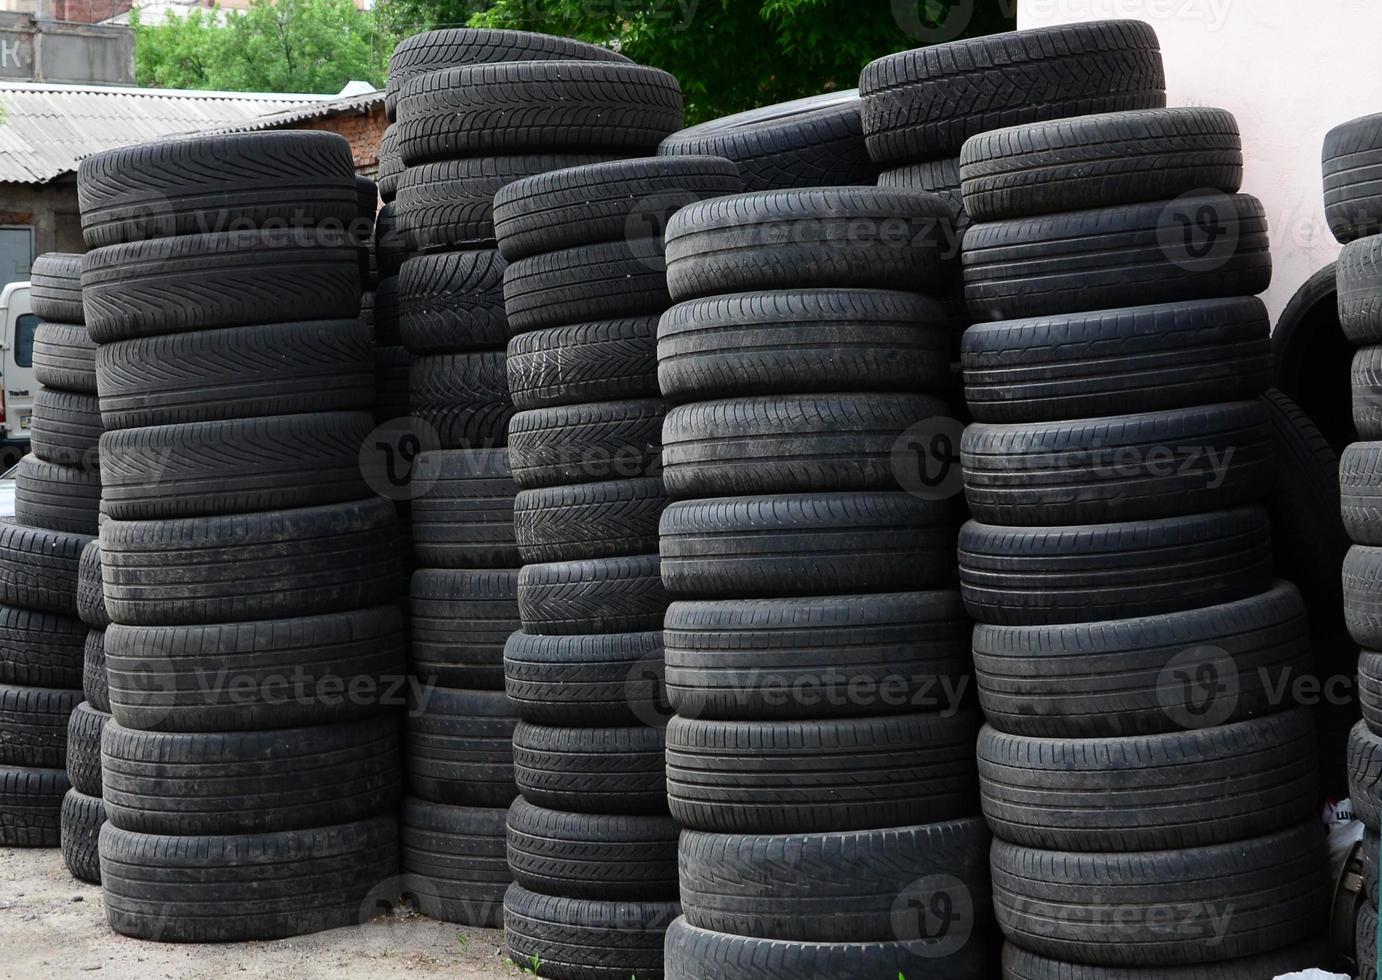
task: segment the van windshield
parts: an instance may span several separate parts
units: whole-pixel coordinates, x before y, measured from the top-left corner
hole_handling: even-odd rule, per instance
[[[22,314],[17,319],[15,333],[14,359],[17,366],[25,368],[32,368],[33,358],[33,347],[36,328],[40,321],[39,317],[33,314]]]

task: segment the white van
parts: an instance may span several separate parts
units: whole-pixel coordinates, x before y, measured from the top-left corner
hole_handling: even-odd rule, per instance
[[[29,282],[16,282],[6,285],[0,293],[0,322],[3,326],[0,354],[0,438],[0,471],[7,469],[29,450],[29,430],[33,408],[33,398],[37,385],[33,371],[33,349],[35,330],[40,321],[30,310]]]

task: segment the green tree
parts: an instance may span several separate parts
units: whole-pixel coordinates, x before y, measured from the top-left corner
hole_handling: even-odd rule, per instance
[[[351,0],[253,0],[247,11],[239,12],[192,9],[184,16],[173,15],[160,25],[143,25],[135,10],[130,18],[136,33],[137,78],[141,85],[178,88],[335,94],[353,79],[381,85],[393,39],[380,32],[374,14],[357,10]]]
[[[380,14],[392,30],[402,35],[433,27],[458,25],[535,30],[613,46],[636,61],[666,70],[678,77],[686,96],[688,122],[695,122],[757,106],[855,86],[860,68],[878,56],[957,36],[972,36],[1013,29],[1013,0],[380,0]]]

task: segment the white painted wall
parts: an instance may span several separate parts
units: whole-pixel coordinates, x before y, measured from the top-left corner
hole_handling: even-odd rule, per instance
[[[1320,156],[1324,134],[1336,124],[1364,115],[1382,112],[1382,0],[1018,0],[1018,29],[1089,20],[1131,18],[1152,23],[1159,36],[1166,66],[1168,106],[1219,106],[1235,113],[1243,136],[1245,159],[1244,191],[1260,198],[1266,206],[1272,229],[1274,272],[1272,287],[1265,297],[1274,319],[1307,277],[1336,257],[1339,249],[1323,220]]]

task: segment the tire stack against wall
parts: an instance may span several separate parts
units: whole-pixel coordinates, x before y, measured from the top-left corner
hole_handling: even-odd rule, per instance
[[[0,846],[59,847],[63,823],[76,832],[78,809],[68,806],[67,731],[70,717],[81,701],[85,628],[77,617],[78,557],[96,532],[100,487],[93,440],[99,437],[99,416],[91,414],[95,399],[85,381],[90,371],[91,346],[84,329],[80,285],[80,255],[53,253],[37,258],[31,274],[31,309],[41,319],[34,340],[34,368],[43,388],[35,398],[34,416],[52,415],[32,429],[32,453],[21,460],[15,488],[15,517],[0,522]]]
[[[1246,980],[1309,965],[1330,904],[1313,715],[1294,701],[1295,684],[1310,670],[1307,611],[1294,585],[1274,579],[1265,499],[1274,469],[1270,426],[1260,397],[1270,377],[1267,313],[1256,297],[1271,281],[1267,228],[1261,203],[1237,192],[1243,164],[1235,121],[1219,109],[1157,109],[1036,123],[977,135],[964,145],[961,168],[965,205],[973,220],[963,249],[966,296],[975,319],[962,344],[966,392],[975,423],[965,431],[961,452],[966,498],[974,519],[960,531],[961,590],[977,624],[973,643],[980,698],[989,722],[979,740],[980,793],[995,839],[992,862],[995,914],[1006,937],[1005,976],[1030,980],[1072,976],[1153,976],[1178,967]]]
[[[498,925],[510,876],[505,858],[505,816],[518,791],[513,778],[512,737],[517,718],[504,690],[502,647],[519,623],[517,599],[519,555],[514,536],[514,496],[506,451],[512,407],[504,369],[509,331],[503,296],[504,257],[495,249],[494,192],[518,178],[650,150],[681,122],[681,94],[672,76],[636,65],[606,49],[566,39],[514,32],[451,30],[420,35],[401,43],[390,63],[397,148],[405,168],[398,179],[397,222],[411,257],[398,278],[401,341],[410,353],[412,413],[436,447],[419,457],[413,499],[413,541],[420,570],[412,577],[413,669],[421,686],[436,688],[409,716],[408,761],[413,798],[404,806],[403,851],[408,887],[424,913],[476,925]]]
[[[612,161],[562,170],[510,184],[495,197],[495,224],[505,259],[509,319],[508,382],[516,407],[509,456],[520,491],[515,504],[517,543],[524,562],[517,593],[523,629],[509,639],[505,656],[508,690],[522,720],[515,734],[515,759],[522,796],[508,813],[508,856],[516,880],[506,899],[506,944],[518,963],[540,959],[544,975],[580,977],[662,977],[663,934],[677,912],[676,825],[668,815],[664,775],[661,626],[666,603],[659,573],[658,522],[666,501],[659,470],[663,408],[658,391],[655,347],[658,318],[668,305],[662,235],[670,215],[687,204],[743,190],[735,163],[706,155]]]
[[[227,941],[274,938],[359,922],[372,890],[397,874],[398,716],[384,700],[404,666],[394,505],[371,494],[358,465],[362,441],[374,426],[372,352],[360,311],[360,245],[349,229],[361,211],[349,145],[332,134],[300,132],[168,141],[98,154],[82,162],[78,187],[87,244],[82,281],[88,328],[95,342],[105,457],[100,557],[106,613],[105,653],[112,715],[101,742],[107,824],[99,836],[100,866],[108,920],[116,931],[139,938],[176,941]]]
[[[1357,663],[1357,693],[1363,717],[1350,734],[1348,749],[1350,795],[1356,817],[1365,824],[1365,901],[1360,908],[1355,930],[1360,976],[1376,977],[1379,813],[1382,809],[1382,505],[1382,319],[1382,193],[1377,182],[1382,172],[1382,116],[1368,116],[1340,125],[1328,133],[1323,148],[1324,202],[1329,228],[1344,246],[1336,267],[1340,325],[1347,339],[1358,347],[1352,363],[1353,418],[1359,439],[1340,456],[1339,475],[1343,522],[1353,544],[1345,559],[1342,575],[1345,619],[1351,637],[1361,647]]]
[[[672,597],[664,632],[667,690],[676,713],[666,731],[670,812],[685,827],[680,844],[681,917],[667,933],[669,977],[985,977],[988,921],[987,830],[979,814],[974,754],[978,713],[960,704],[970,670],[968,622],[955,589],[954,511],[946,496],[907,492],[893,449],[920,428],[950,421],[942,392],[949,378],[950,320],[936,296],[955,276],[943,252],[955,216],[947,203],[931,195],[863,186],[745,194],[685,207],[669,223],[666,252],[672,306],[659,324],[658,381],[671,406],[663,428],[664,483],[671,499],[660,525],[663,582]]]

